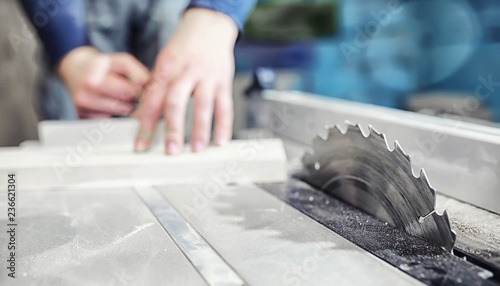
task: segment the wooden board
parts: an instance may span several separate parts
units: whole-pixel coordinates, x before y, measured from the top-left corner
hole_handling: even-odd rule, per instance
[[[111,145],[93,146],[89,141],[82,141],[75,145],[41,147],[37,146],[21,148],[14,150],[10,148],[4,151],[0,147],[0,177],[12,171],[18,175],[18,189],[76,186],[94,186],[111,185],[115,186],[136,185],[150,185],[191,182],[204,183],[226,184],[246,182],[278,182],[286,179],[286,157],[282,142],[277,139],[268,139],[264,140],[234,140],[224,147],[212,147],[201,153],[191,153],[187,146],[182,154],[174,156],[165,155],[161,145],[155,145],[149,152],[137,154],[131,150],[131,146],[123,145]],[[5,183],[0,182],[1,191],[5,191]]]

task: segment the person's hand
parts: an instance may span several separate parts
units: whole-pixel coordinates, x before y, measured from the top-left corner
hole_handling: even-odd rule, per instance
[[[65,84],[74,101],[78,114],[80,118],[107,118],[114,115],[123,116],[128,116],[134,111],[134,103],[138,95],[149,79],[149,71],[137,60],[132,56],[125,53],[107,54],[103,54],[91,47],[79,47],[72,51],[61,60],[57,67],[57,73]]]
[[[190,97],[194,97],[194,110],[191,140],[191,149],[195,152],[201,151],[207,147],[209,143],[213,115],[214,123],[213,142],[217,145],[224,145],[231,139],[233,118],[232,83],[234,72],[234,57],[233,52],[238,30],[232,19],[223,14],[209,10],[196,8],[187,10],[184,15],[178,27],[169,41],[163,48],[157,58],[151,81],[147,87],[141,100],[137,116],[140,120],[140,128],[135,143],[135,151],[143,151],[148,149],[158,120],[164,113],[167,130],[165,141],[165,149],[167,154],[176,154],[182,150],[184,143],[184,128],[187,105]]]

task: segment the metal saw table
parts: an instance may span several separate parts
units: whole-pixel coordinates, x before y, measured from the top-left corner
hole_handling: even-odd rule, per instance
[[[50,158],[55,158],[69,146],[77,146],[79,133],[89,126],[41,125],[41,142],[26,142],[21,147],[0,149],[0,220],[0,254],[1,258],[0,285],[366,285],[498,285],[500,280],[500,170],[498,160],[500,153],[500,131],[496,129],[372,106],[322,98],[296,93],[270,91],[250,103],[260,111],[252,115],[256,124],[251,129],[238,133],[240,137],[264,142],[268,138],[280,138],[283,143],[287,158],[270,151],[257,152],[256,162],[271,162],[249,167],[219,188],[204,192],[211,177],[191,176],[187,165],[168,174],[154,173],[146,158],[140,167],[129,168],[115,162],[94,163],[101,168],[97,171],[90,159],[83,163],[89,170],[72,173],[64,183],[48,178],[54,170]],[[324,126],[346,121],[374,125],[387,135],[389,141],[398,139],[407,152],[415,158],[415,170],[424,167],[438,193],[437,210],[447,209],[457,240],[452,253],[410,235],[308,185],[291,175],[301,167],[300,159],[309,148],[312,138],[324,131]],[[9,241],[7,207],[8,200],[7,174],[16,174],[16,252],[15,279],[8,276]],[[116,142],[130,142],[137,124],[126,120],[117,120],[117,133],[104,139],[93,152],[100,155],[131,146],[116,147]],[[222,166],[224,159],[213,160],[213,169]],[[287,169],[288,177],[272,172]],[[280,168],[280,159],[286,166]]]

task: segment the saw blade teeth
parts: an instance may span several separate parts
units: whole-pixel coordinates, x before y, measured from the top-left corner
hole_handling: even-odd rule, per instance
[[[445,250],[451,252],[456,239],[456,233],[452,230],[449,218],[445,210],[441,215],[435,209],[423,217],[419,217],[418,222],[422,226],[421,231],[427,234],[427,240],[439,246]],[[429,234],[428,230],[434,228],[432,227],[436,227],[438,231],[433,234]]]
[[[376,138],[378,140],[382,140],[385,145],[386,149],[389,151],[393,151],[390,146],[389,142],[385,134],[374,131],[376,132],[374,133],[369,132],[368,136],[364,136],[367,138],[371,137],[373,133],[375,135],[374,138]]]
[[[411,167],[411,158],[404,150],[397,139],[396,141],[395,139],[394,144],[394,150],[400,154],[407,160]]]
[[[369,137],[370,136],[370,132],[366,130],[365,129],[360,123],[357,123],[356,126],[357,128],[365,138]]]
[[[420,171],[420,178],[426,183],[429,188],[433,189],[433,187],[432,187],[428,178],[424,169],[422,168]]]
[[[359,124],[354,124],[345,122],[347,123],[347,132],[359,132],[364,135],[361,129]]]
[[[370,124],[369,123],[368,128],[371,134],[374,133],[380,136],[381,134],[382,136],[382,133],[378,131]]]
[[[335,126],[330,129],[337,129],[341,134],[345,134],[347,131],[347,127],[342,124],[336,124]]]
[[[428,187],[428,188],[431,193],[432,197],[434,200],[434,204],[435,206],[436,191],[431,185],[429,180],[424,169],[422,168],[420,171],[420,176],[419,178],[422,182],[423,180],[424,185]]]
[[[342,135],[345,133],[340,129],[339,125],[335,125],[327,130],[327,139],[335,138],[333,137],[335,136]]]
[[[456,240],[456,232],[451,229],[451,224],[447,213],[445,209],[442,215],[437,212],[432,213],[432,220],[433,218],[435,224],[438,225],[443,226],[439,229],[446,230],[450,230],[446,232],[445,233],[441,232],[441,236],[438,245],[440,244],[442,248],[446,250],[447,251],[451,252],[453,248],[453,246]]]
[[[347,126],[352,126],[352,127],[356,126],[356,124],[349,120],[346,120],[344,121]]]
[[[372,135],[380,138],[384,140],[386,140],[386,138],[384,134],[378,131],[371,125],[368,126],[370,136]]]
[[[451,226],[449,219],[448,214],[446,210],[445,209],[441,215],[438,211],[435,211],[436,215],[437,215],[443,218],[448,225]]]
[[[444,210],[442,214],[440,216],[444,219],[448,226],[450,230],[452,239],[454,243],[456,240],[456,232],[452,229],[451,228],[451,223],[448,214],[446,210]]]
[[[360,124],[358,123],[353,123],[350,121],[346,120],[345,122],[347,127],[346,132],[357,132],[361,133],[364,137],[367,137],[363,131],[363,130]]]
[[[332,129],[336,128],[336,125],[325,125],[324,128],[327,132],[328,131]]]

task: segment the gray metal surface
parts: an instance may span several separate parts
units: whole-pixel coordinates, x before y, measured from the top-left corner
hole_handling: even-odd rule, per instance
[[[332,285],[390,285],[396,283],[400,285],[421,285],[421,283],[363,250],[261,189],[253,185],[239,185],[225,188],[211,189],[204,185],[161,186],[157,188],[160,192],[177,210],[237,272],[249,285]]]
[[[467,255],[469,260],[479,261],[494,272],[496,277],[500,280],[500,216],[495,214],[442,195],[437,197],[436,209],[446,209],[450,217],[452,227],[457,234],[457,238],[455,246],[455,253],[461,252]]]
[[[6,252],[6,233],[4,229],[6,222],[6,215],[0,217],[1,232],[0,237],[1,246],[0,251],[0,285],[167,285],[206,285],[206,283],[158,223],[156,219],[131,189],[107,189],[81,190],[64,189],[57,191],[37,191],[19,190],[17,218],[18,225],[17,234],[18,239],[16,279],[7,277],[5,264]],[[2,214],[6,214],[6,196],[2,195],[0,199],[0,209]]]
[[[434,117],[398,110],[298,93],[270,91],[266,93],[260,103],[259,127],[268,128],[281,137],[292,139],[307,146],[315,136],[326,133],[324,128],[346,120],[366,126],[370,124],[386,135],[389,141],[398,140],[412,158],[413,172],[418,174],[419,168],[425,168],[430,181],[439,192],[471,203],[494,212],[500,213],[500,152],[500,129],[453,120]]]
[[[414,176],[412,172],[410,159],[396,141],[392,151],[388,146],[384,135],[369,127],[367,135],[363,134],[358,125],[347,124],[341,132],[339,125],[328,129],[327,138],[316,137],[312,142],[313,152],[305,155],[303,159],[304,169],[297,175],[304,181],[336,197],[341,199],[394,226],[403,229],[410,234],[420,237],[451,252],[455,239],[455,234],[451,231],[447,213],[439,214],[434,209],[436,197],[435,190],[431,188],[423,170],[418,178]]]
[[[231,268],[190,225],[187,221],[183,219],[177,211],[166,201],[162,197],[156,189],[150,187],[148,188],[135,188],[138,194],[148,206],[160,223],[180,249],[194,266],[210,285],[244,285],[243,281]]]

